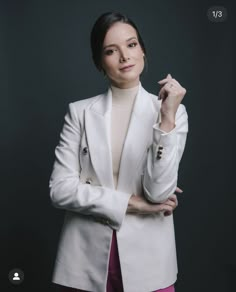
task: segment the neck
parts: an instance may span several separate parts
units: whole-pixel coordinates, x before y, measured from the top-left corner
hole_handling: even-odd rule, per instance
[[[135,80],[132,82],[125,82],[121,83],[123,82],[118,83],[113,81],[114,80],[109,80],[111,81],[111,85],[117,88],[124,89],[134,88],[134,87],[138,86],[140,82],[138,78],[137,80]]]
[[[113,85],[111,85],[112,95],[112,101],[113,105],[125,107],[127,107],[128,104],[133,104],[134,101],[139,89],[139,84],[134,87],[130,88],[122,88],[116,87]]]

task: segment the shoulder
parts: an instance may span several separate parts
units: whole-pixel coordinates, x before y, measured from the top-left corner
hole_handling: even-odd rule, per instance
[[[67,111],[65,116],[65,120],[68,122],[72,123],[74,125],[80,125],[80,129],[84,127],[84,117],[86,109],[87,109],[92,106],[95,102],[104,97],[104,94],[100,94],[95,96],[79,100],[72,102],[71,101],[68,105]]]
[[[94,103],[99,100],[99,99],[104,97],[104,94],[100,94],[98,95],[84,99],[73,102],[68,105],[72,106],[74,109],[79,110],[83,109],[81,110],[83,110],[89,107]]]
[[[105,94],[103,94],[105,93],[101,94],[91,97],[79,100],[69,103],[69,112],[75,113],[77,117],[83,115],[84,111],[89,108],[96,102],[102,98],[103,98]]]

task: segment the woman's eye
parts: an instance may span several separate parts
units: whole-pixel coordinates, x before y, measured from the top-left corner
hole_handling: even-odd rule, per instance
[[[136,47],[137,45],[137,43],[135,42],[131,43],[130,42],[129,47]]]
[[[107,55],[112,55],[114,53],[115,49],[108,49],[110,50],[106,50],[105,53]]]

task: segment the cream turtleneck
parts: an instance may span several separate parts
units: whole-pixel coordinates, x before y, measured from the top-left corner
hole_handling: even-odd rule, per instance
[[[112,97],[112,103],[111,126],[111,137],[112,155],[113,173],[114,185],[116,189],[117,187],[119,172],[120,162],[123,148],[128,129],[133,107],[137,93],[138,93],[139,85],[138,86],[126,89],[121,89],[111,85]]]

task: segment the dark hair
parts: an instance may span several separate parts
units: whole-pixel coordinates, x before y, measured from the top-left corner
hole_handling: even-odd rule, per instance
[[[144,44],[144,43],[138,30],[136,26],[133,21],[124,15],[118,12],[107,12],[103,14],[96,20],[96,21],[92,29],[90,37],[90,41],[92,52],[92,57],[95,64],[95,65],[99,71],[102,71],[101,60],[103,45],[104,39],[106,35],[107,32],[111,26],[117,22],[120,22],[125,23],[130,25],[135,29],[137,34],[138,40],[145,55],[146,55],[146,50]]]

